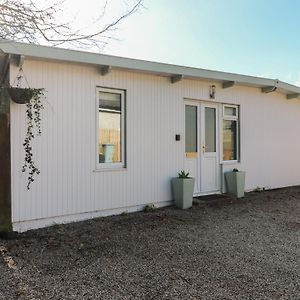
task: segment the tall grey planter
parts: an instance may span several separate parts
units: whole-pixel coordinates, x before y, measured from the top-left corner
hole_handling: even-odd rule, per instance
[[[225,173],[225,177],[227,190],[228,193],[238,198],[244,197],[245,183],[245,172],[241,171],[237,171],[239,172],[229,172]]]
[[[178,208],[185,209],[192,207],[193,199],[194,186],[195,182],[195,178],[173,178],[172,181],[172,187],[175,204]]]

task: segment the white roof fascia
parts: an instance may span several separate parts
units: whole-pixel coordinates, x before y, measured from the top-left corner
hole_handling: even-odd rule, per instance
[[[52,60],[75,63],[89,64],[99,66],[109,66],[115,69],[120,69],[134,71],[138,72],[153,73],[163,76],[168,76],[181,75],[185,78],[189,79],[208,80],[220,82],[228,81],[232,81],[237,85],[260,87],[277,86],[277,90],[285,94],[300,94],[300,87],[294,86],[278,80],[230,73],[176,65],[167,64],[135,59],[93,53],[38,45],[16,42],[0,39],[0,49],[5,53],[16,55],[23,55],[30,58],[45,60]]]
[[[296,93],[300,93],[300,87],[284,82],[280,81],[278,83],[278,89],[284,91],[288,93],[291,92]]]

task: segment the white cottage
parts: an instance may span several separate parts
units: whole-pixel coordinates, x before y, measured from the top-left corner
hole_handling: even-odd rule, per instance
[[[35,160],[41,171],[30,190],[26,189],[27,174],[21,172],[24,159],[23,142],[26,128],[25,106],[11,101],[3,96],[1,100],[1,113],[7,120],[1,123],[2,134],[10,130],[10,138],[5,140],[9,145],[6,159],[0,160],[1,167],[10,159],[10,164],[1,174],[2,206],[7,208],[13,229],[19,231],[96,217],[140,210],[146,205],[152,203],[158,206],[170,205],[172,200],[170,181],[181,170],[189,171],[196,179],[194,196],[225,192],[224,172],[237,168],[246,171],[246,191],[261,188],[276,188],[300,184],[300,141],[298,137],[300,126],[300,88],[277,80],[207,70],[63,49],[11,42],[1,40],[0,45],[2,83],[13,83],[21,66],[31,87],[44,88],[47,92],[42,113],[42,136],[36,138],[34,144]]]

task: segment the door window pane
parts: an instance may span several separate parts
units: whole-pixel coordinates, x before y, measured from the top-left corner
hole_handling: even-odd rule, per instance
[[[237,160],[237,121],[235,120],[223,120],[223,160]]]
[[[216,110],[215,108],[205,107],[205,152],[216,152]]]
[[[197,108],[196,106],[186,105],[185,108],[185,151],[188,152],[197,152]]]
[[[121,115],[122,111],[121,102],[121,93],[116,93],[106,92],[100,91],[99,94],[99,159],[99,163],[113,163],[122,161],[121,152],[121,130],[122,124]]]

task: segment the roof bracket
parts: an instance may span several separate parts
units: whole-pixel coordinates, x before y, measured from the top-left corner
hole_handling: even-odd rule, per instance
[[[16,54],[14,55],[12,55],[11,58],[12,63],[16,65],[17,67],[22,68],[25,60],[25,56],[24,55],[20,55]]]
[[[19,55],[18,60],[18,67],[21,68],[22,68],[25,60],[25,56],[23,55]]]
[[[234,81],[225,81],[222,83],[222,87],[223,89],[233,87],[234,86],[236,82]]]
[[[0,84],[6,83],[4,82],[6,81],[8,76],[7,76],[9,69],[10,56],[11,56],[10,54],[6,54],[4,58],[5,60],[2,70],[2,72],[0,74],[1,75],[0,78]]]
[[[277,79],[274,81],[274,85],[272,86],[270,86],[262,87],[261,91],[263,92],[261,93],[266,93],[275,92],[277,89],[279,81]]]
[[[100,72],[102,76],[104,76],[108,74],[112,70],[112,66],[104,66],[100,68]]]
[[[266,93],[275,92],[277,88],[276,86],[268,86],[264,87],[261,89],[262,93]]]
[[[289,93],[291,94],[287,94],[286,97],[288,100],[291,99],[298,98],[300,95],[299,93]]]
[[[184,76],[180,74],[176,75],[171,76],[171,78],[170,79],[172,84],[180,81],[184,78]]]

